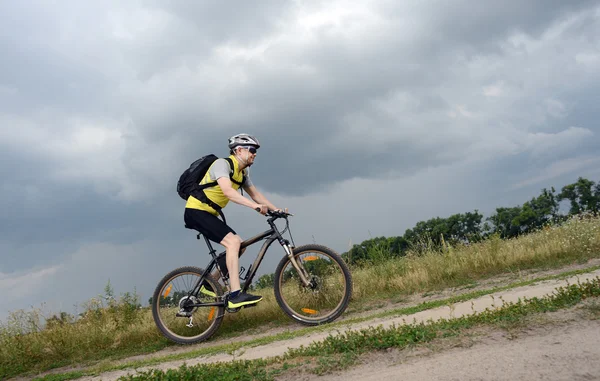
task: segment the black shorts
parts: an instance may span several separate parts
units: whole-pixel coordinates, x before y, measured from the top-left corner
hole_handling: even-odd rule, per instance
[[[230,233],[236,234],[236,232],[219,218],[208,212],[196,209],[189,208],[185,208],[184,216],[184,220],[187,227],[197,230],[204,235],[210,240],[219,244],[227,234]]]

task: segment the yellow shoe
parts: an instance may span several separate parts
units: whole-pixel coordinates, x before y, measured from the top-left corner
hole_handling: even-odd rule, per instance
[[[229,299],[228,304],[228,308],[239,308],[244,306],[256,304],[262,300],[262,296],[258,296],[245,293],[240,293],[233,298]]]
[[[212,288],[208,283],[205,283],[201,286],[200,291],[201,293],[210,297],[216,297],[216,294],[215,294],[213,289]]]

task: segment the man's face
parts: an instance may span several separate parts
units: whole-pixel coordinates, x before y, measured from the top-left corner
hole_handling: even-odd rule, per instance
[[[247,162],[247,166],[249,166],[253,164],[256,157],[257,151],[256,147],[250,146],[241,146],[239,149],[239,156]]]

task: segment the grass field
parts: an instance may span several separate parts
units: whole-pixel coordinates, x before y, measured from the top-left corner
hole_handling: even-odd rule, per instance
[[[528,269],[555,268],[600,257],[600,218],[573,218],[562,226],[553,227],[511,240],[503,240],[493,237],[483,242],[467,246],[445,247],[443,251],[431,251],[417,254],[409,252],[406,257],[394,258],[379,255],[380,260],[373,265],[352,268],[354,293],[350,308],[366,303],[467,284],[496,275]],[[135,295],[127,294],[111,305],[106,305],[99,299],[91,299],[87,304],[83,316],[75,322],[69,322],[67,318],[45,325],[43,313],[38,310],[14,312],[0,327],[0,378],[41,371],[63,366],[89,363],[101,360],[122,358],[133,355],[148,353],[173,345],[158,333],[148,308],[131,308],[135,301]],[[279,308],[274,298],[272,289],[262,289],[257,292],[265,297],[258,307],[225,317],[223,325],[214,337],[233,336],[265,324],[282,325],[294,324]]]

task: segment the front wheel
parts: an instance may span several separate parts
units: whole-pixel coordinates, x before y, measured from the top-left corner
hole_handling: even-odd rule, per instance
[[[321,245],[311,244],[294,248],[294,257],[299,266],[304,269],[310,283],[308,287],[304,285],[295,267],[287,256],[281,260],[275,272],[274,291],[277,302],[284,312],[292,318],[305,325],[317,325],[331,322],[340,316],[346,309],[350,301],[352,293],[352,281],[350,272],[347,265],[339,255],[331,249]]]

